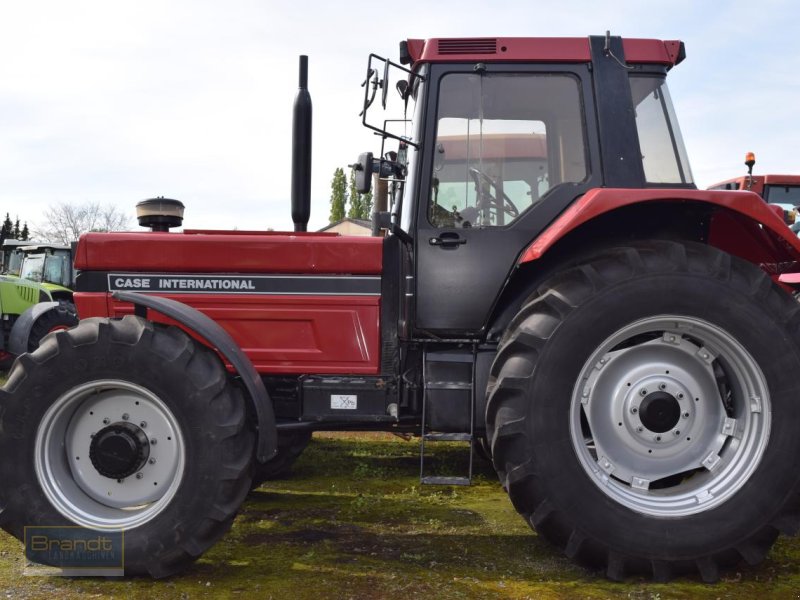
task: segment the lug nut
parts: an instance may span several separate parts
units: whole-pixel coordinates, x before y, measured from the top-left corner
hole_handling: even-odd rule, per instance
[[[662,383],[659,385],[659,389],[663,391],[664,390],[666,389],[666,384]]]
[[[682,415],[683,418],[689,418],[690,415],[689,412],[684,412]]]
[[[638,432],[643,432],[643,428],[642,426],[638,426],[637,429]]]
[[[136,474],[136,478],[138,479],[142,479],[143,478],[143,474],[140,472]]]
[[[679,399],[681,399],[685,396],[684,395],[683,393],[679,393],[678,396]]]
[[[642,388],[639,393],[642,396],[646,396],[647,394],[647,390],[644,388]]]
[[[635,414],[638,413],[638,408],[634,406],[634,407],[631,408],[631,413]]]
[[[122,419],[126,421],[129,420],[129,414],[127,413],[123,413],[122,418]]]
[[[156,459],[154,457],[150,457],[148,461],[149,464],[152,465],[156,464]]]
[[[655,437],[655,441],[659,442],[663,439],[662,438],[660,435]]]
[[[104,418],[102,422],[103,422],[104,425],[108,425],[110,423],[110,419],[106,418]]]
[[[152,445],[156,445],[157,443],[157,439],[153,438],[150,439],[150,444]]]
[[[146,421],[142,421],[141,423],[140,421],[140,428],[144,429],[145,427],[146,429],[147,425]]]

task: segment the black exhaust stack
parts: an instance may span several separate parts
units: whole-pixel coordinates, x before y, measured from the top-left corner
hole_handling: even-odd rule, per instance
[[[292,160],[292,181],[291,194],[292,216],[295,232],[306,232],[310,214],[311,164],[312,105],[308,87],[308,57],[301,54],[299,65],[299,88],[294,102],[293,119]]]

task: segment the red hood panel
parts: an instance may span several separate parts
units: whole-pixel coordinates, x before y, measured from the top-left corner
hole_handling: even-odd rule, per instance
[[[109,271],[209,273],[268,273],[381,274],[383,238],[284,233],[255,234],[223,233],[169,233],[132,232],[128,233],[88,233],[81,237],[74,265],[78,270]]]

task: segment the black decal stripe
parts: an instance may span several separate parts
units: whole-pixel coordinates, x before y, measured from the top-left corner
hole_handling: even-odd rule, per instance
[[[78,291],[133,291],[145,293],[171,294],[175,295],[192,294],[287,295],[340,295],[344,296],[359,295],[381,295],[381,276],[364,276],[252,275],[227,275],[152,273],[105,273],[102,280],[98,277],[86,277]],[[87,276],[91,273],[81,273]]]

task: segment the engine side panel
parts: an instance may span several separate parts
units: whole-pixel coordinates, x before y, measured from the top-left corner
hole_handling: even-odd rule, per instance
[[[380,373],[381,337],[380,319],[381,307],[382,239],[310,234],[228,234],[204,232],[200,234],[133,233],[85,235],[80,242],[75,265],[81,269],[76,284],[75,302],[81,319],[97,316],[120,317],[134,312],[132,304],[111,299],[113,291],[131,291],[162,296],[189,305],[216,321],[230,334],[261,374],[341,374],[374,375]],[[157,322],[174,323],[167,318],[151,312],[148,317]]]

